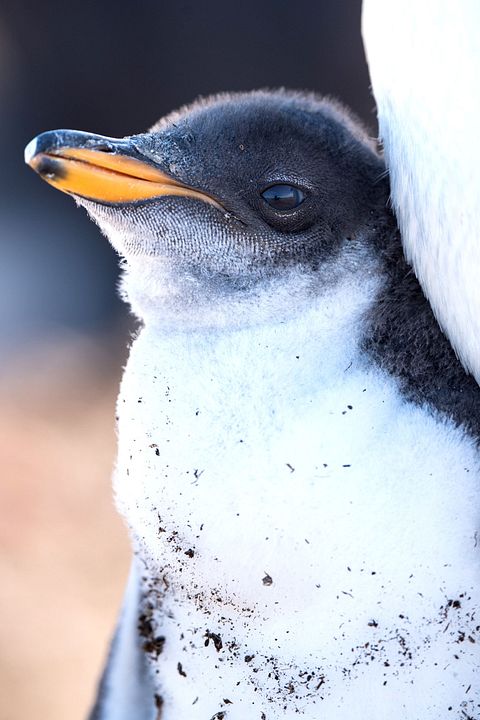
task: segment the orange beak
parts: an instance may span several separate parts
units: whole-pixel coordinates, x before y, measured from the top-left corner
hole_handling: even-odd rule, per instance
[[[75,131],[59,130],[41,134],[29,143],[25,150],[25,162],[47,182],[63,192],[105,204],[125,204],[165,196],[189,197],[207,202],[224,211],[223,207],[213,198],[207,194],[178,182],[148,162],[132,156],[135,151],[128,139],[120,140]]]

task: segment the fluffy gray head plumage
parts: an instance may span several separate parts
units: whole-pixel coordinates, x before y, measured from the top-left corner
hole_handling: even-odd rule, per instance
[[[382,179],[383,163],[361,124],[337,103],[313,95],[280,90],[216,96],[198,101],[162,119],[149,132],[129,138],[137,152],[178,181],[209,194],[225,208],[224,212],[200,200],[167,196],[135,204],[108,206],[79,199],[130,265],[142,258],[156,258],[158,272],[166,275],[165,286],[172,288],[183,282],[179,295],[186,297],[185,281],[208,295],[250,289],[261,280],[267,280],[299,267],[323,271],[349,245],[349,256],[374,233],[380,218],[386,214],[387,183]],[[293,210],[276,211],[261,197],[265,188],[279,183],[292,185],[301,190],[306,199]]]

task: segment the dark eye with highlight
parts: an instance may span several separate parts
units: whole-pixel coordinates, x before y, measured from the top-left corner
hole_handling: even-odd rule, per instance
[[[278,211],[286,211],[294,209],[300,205],[305,198],[305,194],[296,186],[285,184],[278,184],[269,187],[260,194],[266,202],[273,208]]]

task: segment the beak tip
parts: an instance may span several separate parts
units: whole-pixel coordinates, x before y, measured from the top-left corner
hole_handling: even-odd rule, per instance
[[[38,143],[37,140],[37,136],[29,142],[25,148],[24,154],[25,164],[31,165],[33,159],[37,153],[37,147]]]

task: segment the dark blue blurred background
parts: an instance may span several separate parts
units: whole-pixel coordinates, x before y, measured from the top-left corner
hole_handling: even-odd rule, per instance
[[[341,98],[374,130],[375,121],[360,33],[360,0],[244,0],[240,3],[217,0],[208,2],[151,0],[105,0],[74,2],[55,0],[18,2],[3,0],[0,16],[0,130],[1,152],[0,179],[0,350],[17,349],[25,343],[67,332],[97,333],[116,327],[126,313],[115,293],[116,259],[107,242],[71,199],[41,182],[23,163],[23,147],[36,133],[60,127],[88,130],[116,137],[146,130],[160,116],[199,95],[225,90],[241,90],[282,86],[311,89]]]

